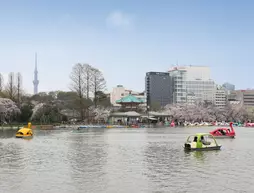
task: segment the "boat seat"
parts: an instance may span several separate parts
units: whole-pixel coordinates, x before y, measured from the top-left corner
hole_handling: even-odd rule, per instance
[[[210,145],[211,143],[212,142],[206,141],[202,143],[205,145]]]

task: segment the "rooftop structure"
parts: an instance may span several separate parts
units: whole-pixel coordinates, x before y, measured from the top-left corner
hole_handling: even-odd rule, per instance
[[[130,94],[118,100],[116,100],[116,103],[121,105],[123,108],[128,109],[138,108],[139,105],[144,103],[144,101],[143,100],[136,97]]]
[[[174,73],[178,74],[178,72],[182,72],[184,74],[184,78],[186,81],[197,80],[210,80],[210,68],[207,66],[199,66],[190,65],[186,66],[175,66],[170,69],[169,72],[172,75],[174,75]]]

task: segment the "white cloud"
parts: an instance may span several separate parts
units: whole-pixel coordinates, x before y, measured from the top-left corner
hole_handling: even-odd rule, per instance
[[[110,13],[107,18],[106,21],[107,24],[114,27],[127,28],[131,28],[133,25],[133,17],[131,15],[124,13],[120,11],[114,11]]]

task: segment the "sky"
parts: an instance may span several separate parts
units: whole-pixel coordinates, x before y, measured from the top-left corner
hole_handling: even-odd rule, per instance
[[[39,91],[70,90],[70,81],[69,76],[75,63],[88,63],[102,71],[107,82],[107,89],[109,93],[115,85],[119,84],[136,91],[143,91],[145,87],[145,73],[151,71],[168,71],[172,65],[201,65],[210,66],[212,78],[219,84],[226,82],[234,83],[237,89],[253,88],[252,75],[254,71],[254,24],[254,1],[208,0],[120,0],[74,0],[70,1],[58,0],[11,0],[7,1],[0,1],[0,72],[4,75],[6,83],[9,72],[20,72],[23,77],[23,87],[28,94],[33,92],[34,53],[37,52],[38,60]]]

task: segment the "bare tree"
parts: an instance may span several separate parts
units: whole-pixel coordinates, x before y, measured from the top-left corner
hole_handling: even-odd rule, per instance
[[[14,73],[12,72],[10,73],[9,74],[9,78],[8,82],[6,86],[6,91],[7,95],[10,99],[14,101],[16,96],[17,91],[14,80]]]
[[[82,121],[84,117],[83,109],[84,103],[83,105],[84,99],[85,88],[84,73],[84,68],[82,64],[79,63],[74,66],[70,75],[71,83],[71,87],[72,91],[76,92],[77,93],[80,107],[80,114]]]
[[[91,65],[87,64],[83,64],[84,75],[84,79],[86,88],[86,98],[89,99],[90,97],[91,88],[92,80],[91,81],[92,77],[92,71],[93,69]]]
[[[106,82],[101,71],[95,68],[93,68],[92,71],[92,76],[91,81],[92,91],[94,98],[94,102],[95,108],[97,107],[98,93],[98,91],[104,91],[106,88]]]
[[[21,99],[22,85],[22,75],[19,73],[17,73],[17,87],[16,85],[17,91],[17,102],[19,108],[20,106]]]
[[[2,92],[4,87],[4,80],[2,74],[0,72],[0,92]]]

